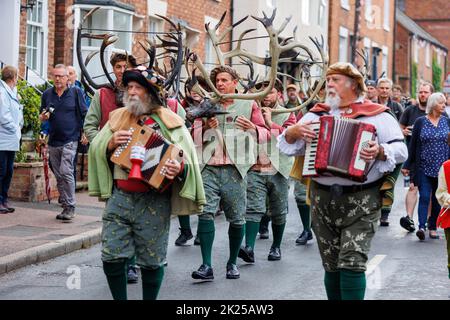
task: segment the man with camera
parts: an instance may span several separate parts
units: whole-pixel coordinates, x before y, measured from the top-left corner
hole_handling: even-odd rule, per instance
[[[83,92],[77,87],[68,87],[67,83],[68,77],[66,66],[59,64],[54,67],[53,73],[54,87],[46,90],[41,97],[41,113],[39,117],[41,121],[49,121],[50,126],[48,143],[49,149],[49,158],[52,165],[52,169],[57,181],[57,186],[61,202],[64,209],[56,218],[65,222],[71,222],[75,214],[75,181],[73,173],[74,169],[74,157],[75,157],[83,123],[87,110],[87,106],[83,97]]]

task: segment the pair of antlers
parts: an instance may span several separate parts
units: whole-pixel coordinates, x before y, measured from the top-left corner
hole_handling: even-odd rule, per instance
[[[278,63],[291,62],[299,57],[300,51],[293,56],[281,58],[281,54],[296,49],[304,50],[308,57],[304,60],[300,60],[303,68],[307,69],[315,64],[320,64],[322,69],[322,74],[319,83],[312,94],[311,99],[317,94],[325,81],[325,76],[328,65],[328,56],[324,49],[324,40],[310,38],[316,48],[319,51],[321,62],[315,62],[311,51],[308,47],[296,40],[296,27],[292,37],[280,41],[280,35],[290,21],[292,17],[287,18],[282,24],[279,29],[275,29],[273,25],[276,14],[276,8],[268,18],[264,11],[262,18],[252,16],[253,19],[261,23],[264,27],[267,33],[269,40],[269,57],[260,57],[248,52],[241,47],[245,36],[257,29],[249,29],[242,32],[239,37],[235,48],[227,52],[223,52],[220,45],[229,32],[248,18],[247,16],[228,27],[220,34],[217,33],[220,26],[224,20],[226,13],[225,11],[220,20],[215,26],[211,26],[210,23],[205,24],[205,29],[211,40],[220,65],[225,67],[225,61],[235,57],[245,58],[244,64],[250,65],[254,63],[271,67],[267,81],[270,83],[266,87],[251,92],[226,94],[220,93],[213,82],[210,80],[209,73],[196,53],[189,53],[186,58],[186,67],[189,77],[195,81],[195,69],[192,73],[189,69],[189,62],[191,61],[205,79],[212,92],[207,91],[198,85],[193,85],[193,90],[213,103],[217,103],[221,100],[234,99],[238,99],[253,100],[260,99],[269,94],[274,86],[278,73]],[[246,90],[247,92],[250,86],[258,81],[253,79],[252,68],[250,68],[250,83]],[[310,101],[306,101],[305,103],[295,109],[290,109],[288,112],[300,109]]]
[[[77,32],[76,47],[78,63],[82,72],[80,80],[88,92],[93,94],[95,89],[97,90],[104,87],[116,88],[116,84],[109,74],[104,58],[105,49],[119,39],[114,33],[100,34],[82,33],[82,26],[86,19],[101,7],[96,7],[89,11],[80,22]],[[146,42],[138,41],[149,56],[149,61],[148,68],[153,68],[165,77],[164,86],[166,90],[174,86],[174,92],[178,92],[180,85],[180,77],[183,60],[183,45],[181,28],[180,24],[175,24],[169,19],[163,16],[157,15],[162,19],[168,22],[175,31],[164,34],[164,37],[156,36],[160,40],[160,44],[146,38]],[[108,83],[99,84],[93,80],[88,71],[87,66],[94,56],[99,53],[100,55],[100,60],[103,72],[107,79]],[[83,38],[102,40],[100,50],[91,52],[83,62],[82,54],[81,43]],[[170,69],[169,71],[164,63],[164,70],[160,69],[157,63],[157,57],[156,52],[157,48],[162,48],[166,50],[161,54],[163,58],[169,59]],[[129,53],[125,52],[126,56]]]

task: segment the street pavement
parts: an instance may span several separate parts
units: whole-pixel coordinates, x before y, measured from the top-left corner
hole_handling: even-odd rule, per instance
[[[294,243],[302,227],[291,189],[289,197],[289,208],[288,221],[282,245],[282,261],[268,261],[267,257],[272,237],[268,240],[257,240],[255,251],[256,264],[252,265],[237,259],[242,278],[236,280],[225,279],[225,267],[228,254],[228,242],[227,237],[228,225],[223,215],[216,218],[216,236],[213,249],[213,262],[215,281],[201,282],[191,279],[191,272],[197,269],[201,263],[200,247],[192,245],[193,239],[189,241],[190,245],[183,247],[173,246],[178,233],[178,219],[172,219],[168,255],[168,265],[165,270],[165,276],[158,299],[165,300],[281,300],[326,299],[323,283],[323,271],[315,238],[306,246],[299,246]],[[414,233],[410,234],[399,226],[398,221],[404,213],[404,195],[403,182],[400,177],[396,187],[396,197],[389,227],[380,227],[372,243],[367,274],[366,300],[448,300],[450,293],[450,282],[448,278],[445,242],[442,230],[437,231],[442,239],[419,242]],[[32,265],[0,275],[0,299],[14,300],[21,299],[51,299],[98,300],[111,299],[100,259],[100,244],[87,249],[79,250],[42,263]],[[79,217],[101,219],[101,203],[91,204],[92,210],[83,210]],[[128,285],[128,299],[142,299],[140,279],[138,284]],[[197,225],[197,218],[192,216],[191,221],[194,233]]]

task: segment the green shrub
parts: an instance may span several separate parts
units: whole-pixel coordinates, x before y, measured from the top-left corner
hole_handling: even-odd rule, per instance
[[[38,136],[40,131],[40,125],[39,114],[41,101],[41,97],[35,89],[27,85],[24,80],[19,80],[17,87],[18,93],[20,98],[20,102],[23,106],[24,125],[22,129],[22,135],[32,130],[32,135],[36,140]]]
[[[416,62],[412,63],[412,67],[411,82],[411,94],[412,98],[416,99],[417,88],[418,70],[418,66]]]
[[[441,83],[442,77],[442,69],[437,62],[438,61],[434,58],[433,57],[432,66],[432,83],[434,87],[436,92],[438,92],[442,91],[442,81]]]

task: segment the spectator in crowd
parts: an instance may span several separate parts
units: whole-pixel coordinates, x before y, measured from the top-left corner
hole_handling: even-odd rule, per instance
[[[54,87],[46,90],[41,97],[41,108],[40,121],[49,121],[50,126],[48,143],[49,149],[49,157],[57,182],[57,187],[59,192],[63,210],[56,218],[65,222],[71,222],[75,215],[75,196],[74,161],[83,123],[87,110],[87,106],[83,97],[83,92],[77,87],[68,87],[68,73],[65,65],[59,64],[54,67],[53,72]]]
[[[400,103],[396,102],[391,99],[392,91],[392,87],[393,85],[391,80],[387,78],[380,78],[377,83],[377,89],[378,95],[377,102],[380,104],[387,106],[396,117],[398,121],[399,120],[404,110]]]
[[[286,92],[288,100],[284,106],[284,107],[289,109],[294,108],[301,104],[301,102],[299,96],[297,95],[298,87],[294,84],[289,84],[286,88]]]
[[[367,99],[373,102],[376,102],[377,100],[378,95],[377,86],[377,82],[374,80],[366,80],[366,85],[367,89],[366,96]]]
[[[402,104],[402,107],[405,108],[404,104],[403,106],[402,95],[403,90],[402,87],[399,85],[393,85],[392,90],[392,100],[400,104]]]
[[[450,148],[448,142],[448,134],[450,131],[450,119],[443,116],[445,109],[445,96],[439,92],[431,95],[428,99],[426,109],[426,116],[420,117],[415,121],[411,139],[409,146],[409,155],[402,170],[405,175],[409,175],[413,171],[411,178],[415,186],[419,187],[419,205],[418,209],[419,221],[419,229],[416,234],[421,241],[425,240],[425,234],[429,204],[431,198],[431,213],[428,221],[429,237],[433,239],[438,239],[439,237],[436,232],[436,222],[440,209],[440,207],[435,195],[438,184],[438,176],[439,170],[443,163],[450,158]]]
[[[428,99],[430,95],[434,92],[434,87],[429,83],[424,82],[419,85],[418,94],[418,99],[419,103],[415,104],[412,104],[406,108],[401,117],[399,122],[407,144],[409,145],[411,138],[413,126],[416,120],[420,117],[424,116]],[[418,190],[417,185],[416,186],[411,178],[410,186],[405,199],[406,215],[400,219],[400,225],[410,232],[415,231],[415,225],[413,219],[413,214],[417,201],[417,194]],[[413,175],[413,172],[409,173]]]
[[[16,88],[18,77],[18,73],[16,68],[12,66],[5,66],[1,72],[0,89],[0,214],[6,214],[16,211],[8,202],[8,193],[11,180],[13,175],[15,152],[20,150],[21,129],[23,125],[23,108],[19,101]]]
[[[445,110],[450,119],[450,94],[447,94],[446,97],[446,105]]]
[[[78,79],[77,73],[75,68],[72,66],[67,66],[68,74],[68,83],[69,87],[71,86],[75,86],[79,88],[83,91],[83,96],[87,105],[89,108],[91,99],[85,90],[82,84]]]

